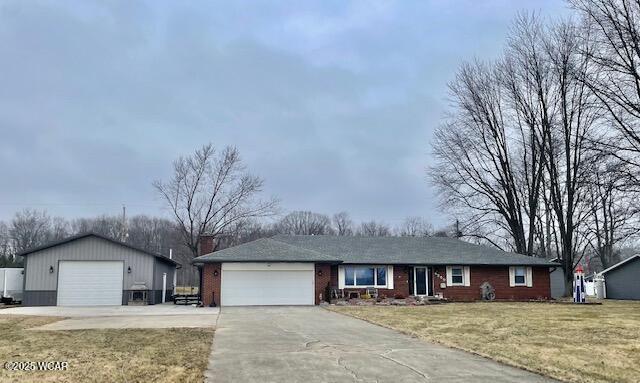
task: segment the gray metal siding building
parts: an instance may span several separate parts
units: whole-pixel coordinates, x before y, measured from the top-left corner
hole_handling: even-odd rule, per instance
[[[605,278],[606,290],[606,297],[609,299],[632,300],[640,300],[640,255],[634,255],[634,256],[602,272]]]
[[[129,297],[129,288],[136,283],[144,283],[150,291],[148,300],[149,304],[160,303],[162,294],[162,274],[167,272],[167,290],[173,289],[173,275],[176,271],[176,263],[166,258],[141,250],[102,236],[91,233],[73,237],[23,253],[25,274],[23,305],[30,306],[53,305],[58,304],[58,291],[61,284],[61,263],[68,264],[72,261],[80,261],[85,264],[89,262],[106,261],[113,261],[122,262],[122,295],[121,300],[122,304],[127,304]],[[171,295],[170,291],[167,296],[167,301]]]
[[[551,297],[555,299],[565,296],[565,286],[564,271],[562,267],[558,266],[550,272]]]

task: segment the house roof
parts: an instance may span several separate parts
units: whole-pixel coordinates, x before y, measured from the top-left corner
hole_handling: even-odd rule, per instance
[[[338,262],[360,264],[422,264],[445,265],[455,264],[466,265],[503,265],[558,266],[558,264],[550,262],[545,259],[532,257],[501,251],[491,247],[472,244],[457,239],[437,237],[383,237],[278,235],[268,239],[262,239],[194,258],[194,263],[221,262],[233,261],[238,262],[262,261],[307,262]]]
[[[194,259],[192,263],[229,262],[227,261],[240,262],[319,262],[340,263],[340,259],[335,257],[312,250],[290,245],[286,243],[269,238],[263,238],[254,241],[231,247],[208,254],[200,256]]]
[[[53,241],[43,245],[29,249],[17,254],[19,256],[26,256],[33,253],[50,248],[61,245],[81,239],[89,237],[94,237],[134,250],[153,256],[160,260],[173,265],[180,266],[179,263],[160,254],[149,251],[120,241],[94,232],[87,232],[65,238],[57,241]]]
[[[608,268],[604,270],[597,274],[604,274],[608,272],[618,268],[631,261],[635,259],[636,259],[640,258],[640,254],[636,254],[632,256]]]

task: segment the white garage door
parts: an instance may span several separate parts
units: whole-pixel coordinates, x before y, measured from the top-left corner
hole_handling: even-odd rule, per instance
[[[222,263],[221,306],[266,305],[314,305],[314,265],[303,263]]]
[[[57,305],[62,306],[82,306],[86,305],[90,306],[101,305],[121,305],[123,293],[123,261],[61,261],[59,265],[58,282]]]

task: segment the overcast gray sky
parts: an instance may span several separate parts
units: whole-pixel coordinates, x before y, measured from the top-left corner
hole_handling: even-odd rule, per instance
[[[284,211],[305,209],[329,214],[346,209],[356,220],[379,219],[395,225],[408,215],[422,215],[439,226],[449,220],[439,209],[423,171],[429,163],[429,139],[447,107],[447,85],[462,60],[494,58],[501,50],[511,21],[518,11],[536,11],[549,18],[569,13],[561,0],[532,0],[353,2],[342,1],[291,2],[223,1],[123,2],[0,1],[0,9],[0,219],[9,219],[15,211],[30,206],[68,217],[118,213],[125,203],[129,212],[167,215],[150,182],[169,177],[172,159],[210,141],[218,146],[237,145],[249,169],[266,180],[265,194],[280,197]]]

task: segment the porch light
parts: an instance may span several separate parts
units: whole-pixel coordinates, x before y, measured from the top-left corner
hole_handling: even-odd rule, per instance
[[[130,274],[132,271],[131,267],[129,266],[127,270],[128,273]]]
[[[218,275],[218,271],[216,268],[213,273],[214,277],[217,277]]]
[[[318,276],[322,276],[323,275],[323,271],[321,270],[319,270],[317,274]]]
[[[52,273],[54,272],[54,267],[52,266],[49,267],[49,272]]]

